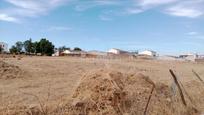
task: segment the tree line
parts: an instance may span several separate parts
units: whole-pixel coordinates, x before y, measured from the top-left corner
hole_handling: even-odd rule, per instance
[[[24,53],[30,55],[32,54],[37,55],[38,53],[42,55],[50,56],[55,52],[53,51],[58,50],[60,52],[62,52],[66,50],[70,50],[72,49],[65,46],[59,47],[60,48],[55,48],[55,47],[52,42],[51,42],[45,38],[43,38],[39,41],[37,41],[33,42],[31,38],[30,39],[23,42],[22,41],[18,41],[9,49],[10,53],[15,54],[20,54]],[[82,51],[82,49],[78,47],[76,47],[72,50],[75,51]]]
[[[64,46],[60,47],[57,49],[59,52],[62,52],[66,50],[72,50],[71,48]],[[73,48],[73,51],[82,51],[82,49],[78,47],[74,47],[76,48]]]
[[[30,55],[31,54],[35,54],[35,55],[39,53],[42,55],[45,55],[50,56],[54,53],[54,49],[55,47],[52,42],[51,42],[45,38],[43,38],[39,41],[37,41],[33,42],[32,39],[27,40],[23,42],[19,41],[16,42],[15,45],[14,45],[9,49],[10,53],[17,54],[25,53]],[[24,48],[24,52],[23,50]]]

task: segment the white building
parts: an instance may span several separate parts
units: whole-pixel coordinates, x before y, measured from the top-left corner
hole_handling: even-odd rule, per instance
[[[119,49],[113,48],[109,50],[108,53],[115,54],[127,54],[129,52],[125,51]]]
[[[4,52],[8,52],[8,44],[4,43],[5,42],[0,42],[0,47],[2,48]]]
[[[142,55],[153,56],[153,57],[157,56],[157,53],[154,51],[149,50],[145,50],[140,52],[137,54]]]
[[[198,58],[198,55],[197,54],[189,53],[188,54],[180,55],[179,58],[189,61],[196,61],[194,60]]]
[[[65,50],[61,53],[64,54],[69,54],[73,52],[69,50]]]
[[[196,58],[200,59],[204,59],[204,55],[198,55],[198,57]]]
[[[53,54],[51,55],[53,56],[60,56],[60,52],[58,51],[57,51]]]
[[[71,56],[83,56],[87,54],[87,52],[83,51],[78,51],[70,50],[67,50],[63,51],[61,54],[60,52],[60,56],[62,53],[62,55]]]

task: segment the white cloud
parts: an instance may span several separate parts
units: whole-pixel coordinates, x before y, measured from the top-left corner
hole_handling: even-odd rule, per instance
[[[17,7],[26,9],[35,10],[39,10],[42,6],[44,4],[40,4],[40,2],[36,0],[37,1],[31,0],[6,0],[7,2],[11,4],[16,6]]]
[[[194,35],[198,35],[198,32],[192,31],[193,32],[188,32],[187,35],[193,36]]]
[[[133,11],[132,15],[133,13],[134,15],[134,8],[136,12],[135,14],[137,14],[138,10],[138,8],[142,10],[143,12],[147,10],[153,9],[157,9],[158,12],[159,11],[165,13],[172,16],[182,17],[193,18],[197,18],[204,15],[204,0],[135,0],[135,4],[134,7],[130,10],[129,11],[131,15],[131,11]],[[157,7],[158,7],[159,7],[158,10]],[[141,13],[140,11],[138,12]]]
[[[135,8],[127,8],[126,11],[127,14],[136,14],[144,12],[144,10]]]
[[[16,18],[8,16],[9,15],[4,14],[0,14],[0,19],[1,21],[14,22],[18,22],[18,20]]]
[[[190,8],[184,7],[174,6],[176,7],[172,7],[166,10],[168,11],[166,13],[174,16],[187,17],[192,18],[196,18],[203,15],[204,12],[199,10],[195,8]]]
[[[163,12],[169,15],[180,17],[196,18],[202,16],[204,13],[204,0],[135,0],[136,2],[135,9],[139,9],[137,8],[139,7],[145,11],[146,10],[152,9],[156,7],[160,7],[161,12]]]
[[[10,7],[2,9],[0,9],[0,13],[11,16],[10,20],[12,20],[11,22],[15,22],[17,21],[13,21],[17,18],[20,19],[24,17],[36,17],[47,14],[50,11],[54,9],[59,6],[64,5],[62,4],[69,1],[73,1],[71,0],[3,0],[11,5],[10,6]]]
[[[91,9],[97,7],[101,7],[101,10],[98,15],[103,20],[109,20],[115,16],[135,15],[144,12],[148,10],[154,9],[154,11],[158,11],[172,16],[183,17],[193,18],[197,18],[204,15],[204,0],[3,0],[9,4],[10,4],[9,7],[0,9],[0,14],[4,14],[5,15],[0,17],[5,19],[1,19],[2,21],[6,21],[5,18],[11,22],[16,22],[17,18],[19,20],[23,18],[32,17],[36,17],[47,14],[54,9],[58,7],[63,5],[68,2],[68,3],[72,2],[72,4],[75,8],[76,11],[83,11],[89,9]],[[111,13],[107,16],[103,16],[103,11],[105,10],[111,10],[113,11],[112,15]]]
[[[116,8],[117,9],[113,9],[112,17],[115,16],[135,15],[142,13],[148,10],[152,10],[157,11],[162,13],[167,14],[171,16],[181,17],[192,18],[196,18],[200,17],[204,15],[204,0],[129,0],[129,2],[121,2],[121,5],[119,5],[120,9],[120,10]]]
[[[131,0],[133,1],[132,4],[128,4],[130,5],[126,8],[125,8],[124,12],[121,13],[125,14],[129,14],[132,15],[141,13],[147,11],[145,10],[149,10],[159,6],[172,4],[173,3],[177,2],[179,0]]]
[[[203,4],[204,6],[204,0],[188,0],[190,1],[185,1],[179,2],[176,4],[172,6],[168,6],[170,7],[166,9],[166,13],[170,15],[182,17],[195,18],[202,16],[204,13],[204,9]]]
[[[11,4],[17,6],[15,7],[21,8],[33,10],[36,10],[37,11],[42,9],[47,10],[51,9],[63,4],[64,3],[68,1],[72,1],[70,0],[4,0]]]
[[[179,0],[139,0],[139,6],[146,7],[150,7],[155,6],[168,4],[173,3]]]

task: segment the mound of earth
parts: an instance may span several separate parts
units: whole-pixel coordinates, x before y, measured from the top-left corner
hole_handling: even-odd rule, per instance
[[[0,61],[0,79],[11,79],[18,78],[23,77],[21,76],[25,73],[17,66],[6,63],[2,61]]]
[[[197,112],[188,107],[184,107],[181,102],[179,97],[174,95],[170,87],[164,84],[159,83],[155,84],[147,77],[141,74],[133,75],[123,74],[119,72],[109,72],[102,70],[96,72],[85,75],[82,79],[79,85],[74,93],[72,98],[70,102],[63,108],[63,112],[69,115],[140,115],[144,114],[155,115],[179,115],[183,114],[188,115],[193,115]]]

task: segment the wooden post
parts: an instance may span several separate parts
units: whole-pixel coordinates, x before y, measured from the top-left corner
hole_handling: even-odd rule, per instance
[[[174,80],[174,81],[176,84],[178,88],[181,98],[182,102],[184,106],[187,106],[187,104],[184,97],[181,87],[176,76],[172,70],[170,69],[169,71],[171,74]]]
[[[156,87],[154,82],[152,81],[147,77],[146,79],[145,77],[145,81],[146,81],[152,85],[152,88],[147,102],[145,108],[144,115],[147,115],[147,112],[148,108],[152,95],[155,88]]]
[[[194,101],[193,100],[188,93],[185,88],[183,84],[180,82],[181,86],[182,87],[184,92],[192,104],[195,105]]]
[[[152,96],[153,92],[155,88],[155,85],[153,85],[151,92],[149,96],[148,101],[145,107],[144,115],[147,115],[147,110]]]
[[[192,71],[197,78],[204,84],[204,82],[198,74],[193,70]]]

